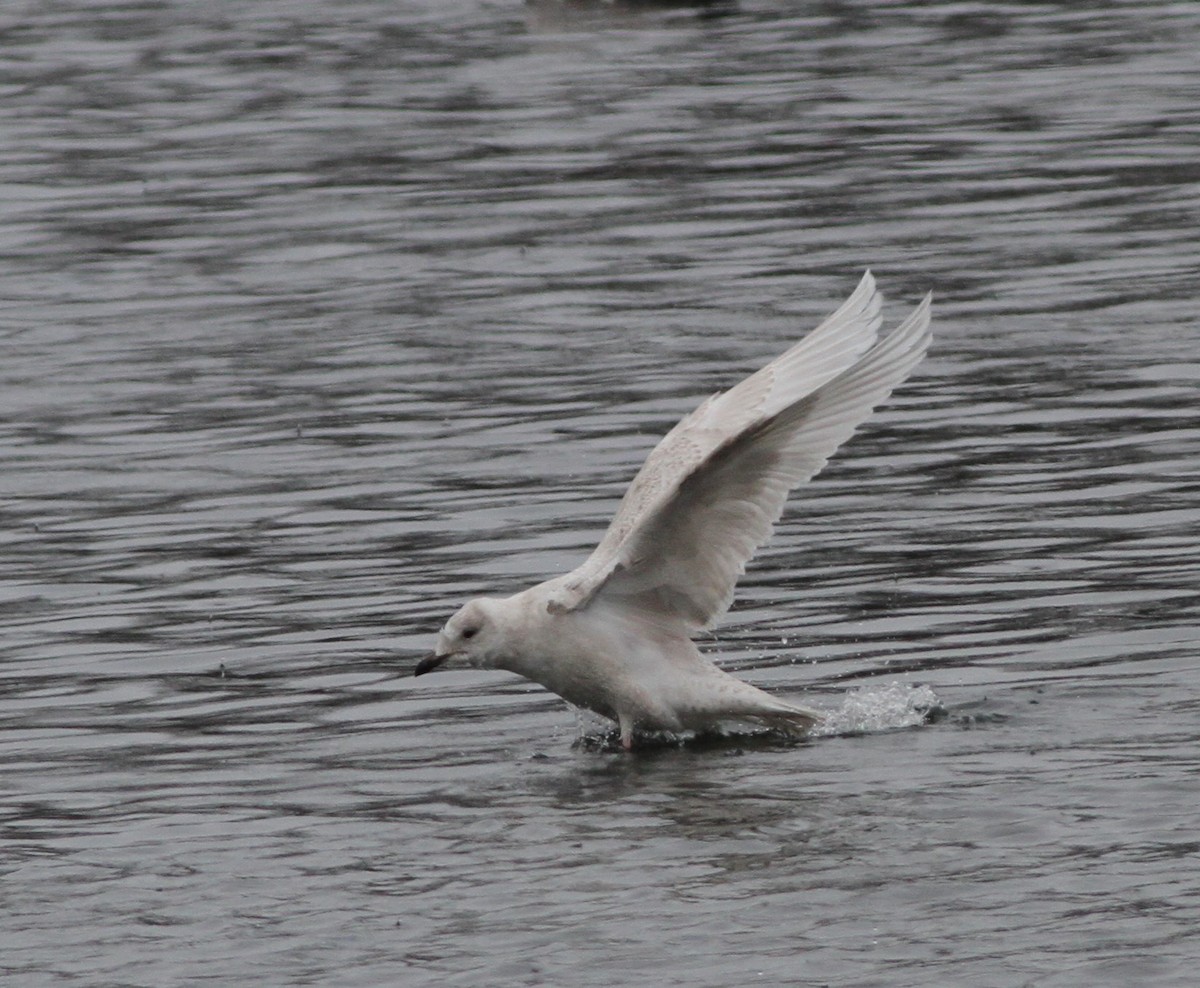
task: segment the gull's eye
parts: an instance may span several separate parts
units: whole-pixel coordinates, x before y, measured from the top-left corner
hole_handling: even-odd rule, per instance
[[[473,626],[464,629],[461,634],[461,637],[465,640],[473,638],[478,632],[478,627]]]

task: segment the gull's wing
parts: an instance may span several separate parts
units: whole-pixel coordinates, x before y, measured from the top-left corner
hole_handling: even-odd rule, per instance
[[[731,604],[735,583],[753,553],[769,535],[791,489],[816,474],[835,451],[922,359],[929,342],[930,296],[884,341],[875,344],[881,300],[869,271],[848,301],[818,328],[776,360],[726,392],[711,397],[667,434],[653,451],[633,481],[599,546],[581,567],[556,581],[548,605],[553,612],[581,609],[598,597],[677,619],[693,631],[713,625]]]

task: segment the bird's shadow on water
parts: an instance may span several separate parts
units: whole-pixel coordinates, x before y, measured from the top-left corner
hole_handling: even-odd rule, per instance
[[[620,23],[637,20],[640,16],[658,13],[688,13],[700,18],[717,18],[740,13],[739,0],[526,0],[525,7],[527,13],[550,18],[551,22],[565,24],[573,22],[581,24]]]
[[[684,751],[700,754],[706,753],[736,756],[750,749],[762,751],[791,749],[807,745],[812,742],[808,736],[792,737],[767,731],[740,733],[709,732],[691,735],[674,735],[666,733],[635,734],[633,750],[626,751],[621,747],[619,730],[579,736],[571,746],[574,750],[598,754],[613,754],[628,758],[654,759]]]

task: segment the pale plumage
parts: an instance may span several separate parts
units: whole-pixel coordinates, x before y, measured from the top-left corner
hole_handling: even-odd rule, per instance
[[[819,327],[777,359],[726,392],[712,396],[665,435],[635,477],[597,548],[578,569],[505,599],[482,598],[468,603],[442,628],[435,652],[416,667],[418,676],[457,656],[480,668],[503,668],[532,679],[568,700],[617,721],[623,746],[630,747],[634,730],[701,730],[732,721],[748,721],[791,732],[807,730],[820,715],[780,700],[725,673],[698,652],[689,635],[715,624],[729,607],[737,580],[756,549],[768,538],[791,489],[816,474],[835,451],[921,360],[929,344],[930,296],[887,338],[876,344],[882,300],[868,271],[851,297]]]

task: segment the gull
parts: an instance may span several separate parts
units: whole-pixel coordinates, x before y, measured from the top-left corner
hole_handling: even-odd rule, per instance
[[[738,385],[710,397],[669,431],[652,451],[630,485],[598,546],[577,569],[505,598],[481,597],[465,603],[439,631],[435,650],[414,667],[418,677],[454,659],[477,668],[508,670],[616,723],[623,749],[632,749],[635,731],[680,734],[745,724],[800,736],[821,720],[819,712],[782,700],[723,671],[698,650],[691,636],[714,626],[732,603],[736,581],[757,548],[769,537],[791,490],[821,471],[830,456],[917,365],[929,345],[931,294],[897,328],[878,342],[882,299],[868,270],[846,302],[806,337]]]

